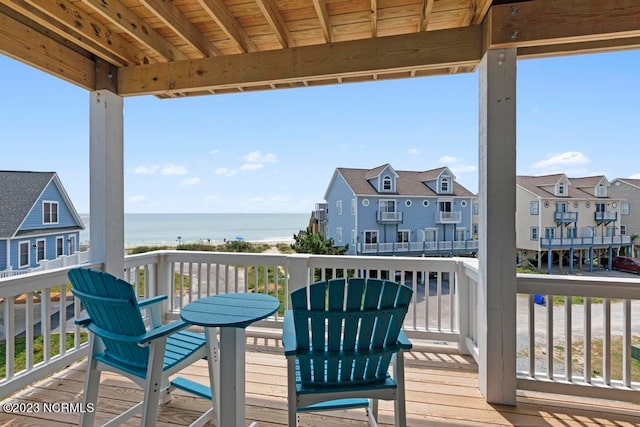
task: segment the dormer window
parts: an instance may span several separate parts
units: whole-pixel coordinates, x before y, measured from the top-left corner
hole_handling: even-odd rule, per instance
[[[387,175],[388,176],[384,176],[383,181],[383,191],[392,191],[392,182],[391,177]]]
[[[604,184],[600,183],[596,188],[596,197],[606,197],[606,190]]]
[[[54,202],[45,201],[43,204],[43,224],[58,224],[58,202]]]
[[[448,193],[451,191],[450,188],[450,177],[446,176],[444,176],[441,178],[440,185],[440,192],[443,193]]]
[[[563,196],[566,195],[566,187],[564,183],[563,182],[559,182],[557,188],[557,192],[559,196]]]

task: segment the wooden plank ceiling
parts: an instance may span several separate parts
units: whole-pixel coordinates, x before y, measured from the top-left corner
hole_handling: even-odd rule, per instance
[[[90,90],[108,88],[124,96],[151,94],[167,97],[223,93],[466,72],[474,71],[484,51],[493,47],[516,46],[520,57],[552,55],[640,47],[640,0],[538,0],[524,1],[502,0],[103,0],[0,0],[0,52]]]

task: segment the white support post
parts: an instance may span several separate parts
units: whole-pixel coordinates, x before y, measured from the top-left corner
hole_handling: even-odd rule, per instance
[[[516,253],[515,218],[516,194],[516,48],[488,50],[481,60],[479,68],[480,105],[479,111],[479,199],[481,208],[479,214],[479,272],[478,317],[479,379],[481,391],[488,402],[511,405],[516,405]]]
[[[124,188],[123,165],[123,98],[110,91],[106,90],[99,90],[90,93],[90,225],[91,263],[104,263],[106,271],[120,278],[124,277]]]

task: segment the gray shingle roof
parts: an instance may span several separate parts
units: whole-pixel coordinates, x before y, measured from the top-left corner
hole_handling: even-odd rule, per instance
[[[375,176],[371,171],[380,171],[387,165],[383,165],[372,169],[337,168],[338,172],[342,175],[348,184],[356,195],[379,195],[392,194],[402,196],[434,197],[439,195],[424,184],[424,181],[433,180],[445,169],[444,167],[427,171],[400,171],[396,170],[398,177],[396,181],[396,193],[377,192],[367,179],[368,177]],[[463,186],[455,181],[453,183],[453,192],[452,196],[469,197],[474,197],[475,195]]]
[[[602,175],[598,176],[571,178],[567,178],[569,183],[567,197],[561,197],[555,196],[553,192],[554,186],[563,176],[563,174],[553,174],[555,175],[533,176],[516,176],[516,184],[536,195],[543,198],[559,198],[568,199],[575,198],[579,199],[594,198],[594,193],[587,190],[596,186],[601,180],[606,178]]]
[[[7,238],[13,236],[29,212],[36,202],[38,198],[55,175],[55,172],[34,172],[12,171],[0,171],[0,238]]]

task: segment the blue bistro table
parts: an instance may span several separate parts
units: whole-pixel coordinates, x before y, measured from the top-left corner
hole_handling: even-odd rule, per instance
[[[218,417],[217,426],[222,427],[245,427],[245,328],[251,324],[275,313],[279,307],[279,301],[272,296],[256,293],[234,293],[232,294],[223,294],[202,298],[186,305],[181,311],[181,317],[185,322],[205,327],[205,333],[207,340],[207,354],[211,387],[215,390],[212,397],[211,389],[182,378],[172,381],[173,385],[190,391],[212,400],[212,409]],[[202,425],[211,417],[211,410],[195,421],[193,425]],[[219,348],[216,342],[216,328],[220,328]]]

